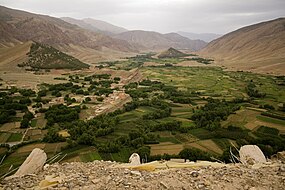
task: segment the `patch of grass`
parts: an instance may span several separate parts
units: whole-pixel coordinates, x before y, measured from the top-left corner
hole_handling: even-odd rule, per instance
[[[37,119],[33,119],[32,121],[31,119],[31,127],[35,128],[37,124]]]
[[[82,162],[90,162],[96,160],[102,160],[102,159],[99,153],[97,152],[92,152],[90,153],[82,154],[79,156]]]
[[[124,148],[119,151],[121,152],[116,153],[112,153],[111,156],[113,161],[120,162],[128,162],[128,160],[131,154],[131,152],[128,148]]]
[[[209,131],[205,129],[201,128],[197,128],[197,129],[190,130],[189,133],[195,136],[200,139],[210,139],[214,137],[214,135]]]
[[[159,142],[170,142],[176,144],[181,144],[181,142],[174,137],[172,136],[168,136],[170,137],[161,137],[159,138]]]
[[[6,133],[0,132],[0,143],[4,143],[7,142],[7,141],[9,138],[11,134],[12,133]]]
[[[213,139],[212,139],[220,148],[224,150],[228,147],[231,146],[231,145],[228,139],[224,138],[219,139],[215,138]]]
[[[256,116],[256,118],[260,120],[265,122],[277,124],[282,125],[285,127],[285,121],[284,120],[276,119],[260,115]]]
[[[12,133],[7,141],[8,142],[14,142],[21,141],[23,135],[20,133]]]

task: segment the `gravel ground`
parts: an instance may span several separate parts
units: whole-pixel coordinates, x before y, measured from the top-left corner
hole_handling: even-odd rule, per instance
[[[236,189],[243,190],[265,190],[276,189],[285,190],[285,165],[280,162],[269,163],[258,167],[246,166],[239,164],[232,164],[219,168],[215,168],[210,166],[206,167],[192,168],[168,169],[155,171],[153,172],[132,170],[124,168],[119,168],[120,164],[108,161],[93,161],[95,162],[83,163],[78,162],[70,163],[54,164],[47,167],[42,171],[36,175],[30,175],[19,178],[5,179],[0,182],[0,189],[10,190],[23,189],[40,189],[39,184],[47,176],[56,178],[60,182],[56,183],[47,189],[100,189],[114,189],[118,190],[123,189],[148,189],[152,190],[167,189],[173,190],[178,189],[184,190],[193,189],[200,189],[204,190],[217,189],[225,189],[232,190]]]

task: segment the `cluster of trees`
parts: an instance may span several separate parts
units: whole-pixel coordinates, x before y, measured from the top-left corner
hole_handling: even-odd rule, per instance
[[[210,98],[208,98],[208,103],[200,109],[195,111],[191,118],[195,123],[198,128],[204,127],[205,128],[211,131],[212,131],[220,127],[220,121],[222,120],[226,120],[229,115],[240,109],[240,106],[231,102],[227,102],[223,100],[217,100]]]
[[[79,106],[71,107],[66,106],[62,104],[58,104],[60,105],[54,105],[49,107],[45,112],[45,117],[47,120],[47,126],[51,126],[56,123],[60,123],[71,122],[79,119],[79,114],[81,109]]]
[[[197,57],[193,58],[189,58],[188,60],[192,60],[198,62],[198,63],[207,64],[211,64],[211,62],[215,61],[212,59],[208,59]]]
[[[85,122],[85,121],[78,120],[70,123],[65,124],[65,127],[68,131],[71,136],[72,140],[76,140],[79,144],[92,145],[96,145],[96,138],[99,137],[105,136],[114,132],[115,127],[118,123],[119,121],[117,117],[113,117],[106,115],[102,115],[90,120],[89,120]]]
[[[163,93],[164,94],[157,97],[164,99],[168,99],[176,103],[188,104],[192,103],[191,97],[197,97],[197,93],[193,92],[189,92],[178,90],[177,87],[166,85],[158,81],[154,81],[146,79],[138,83],[131,83],[125,86],[126,90],[126,94],[127,93],[133,98],[148,98],[150,93],[156,91],[162,91]]]
[[[13,97],[9,95],[11,95],[18,91],[16,88],[14,88],[7,92],[1,92],[0,95],[0,124],[3,124],[11,121],[16,114],[16,111],[26,111],[27,109],[27,104],[28,106],[31,102],[31,101],[28,96],[22,97]]]
[[[29,66],[33,68],[33,70],[46,69],[76,69],[89,68],[90,66],[73,57],[62,52],[54,48],[53,47],[38,43],[33,43],[31,46],[29,53],[28,51],[29,60],[26,62],[22,64],[18,64],[19,67]]]
[[[28,128],[31,120],[35,117],[34,116],[31,112],[27,111],[26,112],[24,115],[22,120],[21,121],[20,128]]]
[[[256,90],[256,86],[253,81],[250,81],[247,85],[246,90],[247,94],[251,97],[256,98],[264,98],[266,95],[266,93],[264,93],[260,92],[257,88]]]
[[[51,143],[60,142],[64,142],[66,139],[60,135],[59,136],[59,132],[58,134],[59,130],[53,127],[50,127],[48,130],[48,131],[44,138],[43,137],[43,142]]]

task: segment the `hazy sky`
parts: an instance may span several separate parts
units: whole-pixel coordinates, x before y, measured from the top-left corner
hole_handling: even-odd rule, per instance
[[[244,26],[263,21],[285,16],[285,0],[77,0],[0,0],[0,5],[36,13],[45,14],[57,17],[87,18],[88,17],[103,20],[128,29],[138,29],[158,31],[163,33],[181,31],[200,33],[226,33]]]

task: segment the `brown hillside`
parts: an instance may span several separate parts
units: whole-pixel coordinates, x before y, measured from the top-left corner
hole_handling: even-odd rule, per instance
[[[222,64],[230,68],[249,70],[260,72],[267,72],[276,73],[280,74],[285,73],[285,18],[278,19],[261,23],[245,27],[225,35],[213,41],[206,46],[200,53],[207,56],[214,57],[218,64]]]
[[[120,51],[124,51],[127,52],[136,50],[127,42],[122,40],[112,38],[108,36],[94,32],[86,30],[57,18],[41,15],[34,14],[22,11],[10,9],[2,6],[0,6],[0,42],[3,43],[22,41],[23,42],[31,40],[50,45],[57,47],[63,47],[72,44],[99,50],[104,47]]]

